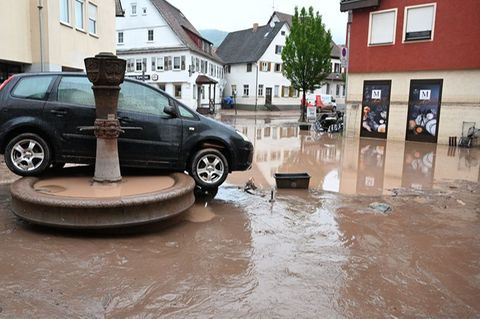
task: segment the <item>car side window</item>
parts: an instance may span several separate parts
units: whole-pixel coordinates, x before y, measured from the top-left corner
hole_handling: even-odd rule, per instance
[[[181,117],[192,119],[193,119],[197,118],[191,112],[187,110],[185,106],[178,104],[179,112]]]
[[[64,76],[61,80],[58,87],[58,96],[57,100],[60,102],[76,104],[91,106],[95,106],[94,93],[93,95],[92,85],[89,81],[87,77],[75,76]]]
[[[55,76],[32,76],[30,77],[25,77],[21,78],[13,90],[11,94],[15,97],[31,99],[44,100],[47,94],[48,90],[51,83]]]
[[[165,96],[152,88],[138,83],[126,81],[121,86],[118,109],[122,111],[131,111],[149,115],[166,116],[168,115],[164,113],[164,109],[169,103],[168,97]]]

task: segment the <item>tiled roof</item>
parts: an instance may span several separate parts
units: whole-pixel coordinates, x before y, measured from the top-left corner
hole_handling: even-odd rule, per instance
[[[124,11],[122,7],[121,0],[115,0],[115,9],[116,17],[124,17]]]
[[[291,27],[292,23],[292,20],[293,16],[288,14],[276,11],[272,14],[272,15],[269,21],[269,23],[271,22],[272,18],[276,15],[279,19],[280,21],[285,22]],[[331,57],[333,57],[340,58],[341,54],[341,50],[340,49],[334,41],[332,39],[332,43]]]
[[[206,42],[210,43],[211,42],[202,37],[200,33],[196,29],[188,20],[179,9],[178,9],[165,0],[151,0],[152,3],[165,20],[170,27],[173,31],[179,38],[190,50],[194,51],[199,54],[221,63],[222,63],[221,59],[218,57],[212,49],[212,53],[206,52],[201,49],[194,41],[189,35],[188,32],[192,33],[192,34]]]
[[[226,64],[245,63],[255,62],[259,60],[282,27],[285,23],[277,23],[273,28],[269,25],[259,26],[255,32],[253,28],[229,33],[217,50],[217,53]]]

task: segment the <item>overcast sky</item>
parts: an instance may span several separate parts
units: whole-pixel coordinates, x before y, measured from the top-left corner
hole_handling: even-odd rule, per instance
[[[334,41],[338,44],[343,44],[345,41],[347,14],[340,12],[339,7],[340,0],[234,0],[166,0],[182,11],[187,18],[198,30],[207,29],[217,29],[230,32],[250,28],[256,22],[261,25],[265,25],[273,12],[273,7],[278,11],[285,13],[294,14],[294,10],[295,6],[302,7],[307,7],[311,6],[322,15],[324,23],[331,32]]]

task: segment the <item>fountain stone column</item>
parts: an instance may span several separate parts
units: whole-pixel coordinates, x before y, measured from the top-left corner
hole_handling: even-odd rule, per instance
[[[87,74],[89,81],[93,83],[92,87],[95,99],[96,115],[96,119],[93,128],[97,139],[94,181],[105,183],[114,183],[122,180],[119,163],[118,146],[118,138],[122,129],[117,117],[117,111],[120,88],[120,85],[124,80],[126,65],[126,61],[119,58],[112,53],[102,52],[94,57],[84,59]]]

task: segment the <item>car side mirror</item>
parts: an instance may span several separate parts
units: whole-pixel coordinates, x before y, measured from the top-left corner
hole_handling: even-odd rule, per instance
[[[173,117],[174,118],[176,118],[178,115],[174,106],[170,105],[166,105],[164,109],[164,113]]]

